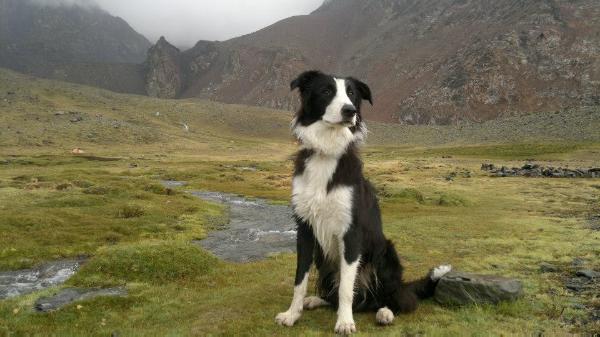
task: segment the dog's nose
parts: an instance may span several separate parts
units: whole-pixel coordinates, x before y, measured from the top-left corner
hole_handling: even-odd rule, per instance
[[[352,118],[357,112],[356,108],[352,105],[351,105],[348,104],[343,106],[341,112],[343,117],[348,118]]]

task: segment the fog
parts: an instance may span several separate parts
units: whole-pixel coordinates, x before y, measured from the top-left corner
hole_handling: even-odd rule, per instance
[[[153,42],[163,35],[172,43],[180,47],[191,47],[199,40],[224,40],[255,31],[287,17],[310,13],[322,4],[324,0],[216,0],[212,1],[198,0],[95,0],[101,7],[114,15],[122,17],[135,29]],[[60,1],[69,3],[80,2],[77,0],[37,0],[51,3],[55,3]],[[88,4],[92,0],[80,0]]]

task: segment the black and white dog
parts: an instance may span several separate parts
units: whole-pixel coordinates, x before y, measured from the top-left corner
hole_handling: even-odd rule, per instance
[[[439,279],[451,270],[451,266],[441,266],[434,269],[425,278],[406,284],[402,278],[403,269],[393,244],[386,239],[382,231],[380,211],[374,189],[363,175],[358,149],[366,135],[366,128],[361,115],[361,102],[366,100],[373,104],[370,88],[364,83],[351,77],[345,78],[330,76],[318,71],[309,71],[302,74],[290,84],[292,90],[299,88],[301,96],[302,105],[293,122],[293,132],[302,145],[296,159],[293,183],[292,203],[297,225],[297,265],[293,298],[290,309],[277,315],[276,320],[281,325],[292,326],[300,317],[303,310],[329,305],[337,308],[337,321],[334,331],[341,334],[350,334],[356,331],[353,311],[376,311],[376,321],[381,324],[390,324],[397,313],[414,311],[418,299],[431,296]],[[313,261],[318,271],[318,297],[306,297],[309,274]]]

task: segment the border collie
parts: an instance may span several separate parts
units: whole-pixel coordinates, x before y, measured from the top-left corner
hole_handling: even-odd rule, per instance
[[[403,282],[403,269],[393,244],[383,235],[380,211],[374,189],[363,175],[358,149],[365,138],[367,130],[361,115],[361,104],[364,99],[372,104],[371,90],[366,84],[352,77],[343,78],[327,75],[319,71],[307,71],[291,82],[291,90],[299,89],[302,104],[292,124],[292,129],[301,146],[296,158],[293,182],[292,204],[297,225],[297,265],[293,300],[288,310],[277,315],[276,320],[281,325],[292,326],[300,317],[303,310],[330,305],[337,309],[336,334],[350,334],[356,332],[353,311],[374,311],[379,324],[386,325],[392,323],[395,314],[416,310],[417,300],[432,296],[438,280],[451,270],[451,266],[439,266],[422,279],[408,283]],[[314,262],[318,271],[317,290],[318,296],[306,297],[310,267]]]

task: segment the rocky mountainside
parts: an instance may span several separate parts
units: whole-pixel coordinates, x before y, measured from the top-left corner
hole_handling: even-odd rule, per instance
[[[462,120],[483,121],[503,116],[600,104],[600,4],[597,0],[331,0],[309,15],[289,18],[257,32],[224,42],[200,42],[192,49],[180,52],[161,41],[148,55],[147,93],[160,97],[202,97],[225,102],[249,104],[291,110],[297,106],[297,97],[289,92],[288,83],[300,71],[312,68],[345,75],[350,74],[365,79],[371,86],[375,94],[376,106],[366,113],[370,119],[408,124],[453,124]]]
[[[61,5],[57,3],[43,5],[34,0],[0,0],[0,66],[35,75],[101,86],[120,91],[144,91],[143,72],[138,64],[142,63],[151,44],[147,39],[135,31],[122,19],[111,15],[90,2],[83,2],[79,5]]]

